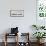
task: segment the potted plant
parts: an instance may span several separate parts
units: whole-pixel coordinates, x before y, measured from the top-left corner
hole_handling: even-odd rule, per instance
[[[43,38],[46,38],[43,36],[46,36],[45,34],[46,34],[45,32],[36,32],[33,34],[37,39],[38,43],[42,43],[39,41]]]
[[[36,29],[37,30],[38,30],[38,26],[36,25],[32,25],[32,27]]]
[[[45,32],[40,32],[39,30],[45,30],[45,26],[32,25],[32,26],[34,29],[37,30],[37,32],[33,33],[33,35],[36,37],[38,42],[40,42],[41,39],[42,39],[43,37],[45,38],[44,36],[46,36],[46,33]],[[39,31],[39,32],[38,31]]]
[[[41,29],[45,29],[45,26],[41,26],[33,25],[31,26],[37,30]]]
[[[45,29],[45,26],[41,26],[40,29]]]

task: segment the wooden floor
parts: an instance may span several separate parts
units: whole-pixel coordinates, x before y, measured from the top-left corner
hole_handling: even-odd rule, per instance
[[[32,42],[31,44],[30,42],[30,46],[37,46],[37,43]],[[15,43],[11,43],[13,42],[7,44],[9,45],[6,46],[15,46]],[[3,45],[5,44],[0,42],[0,46],[5,46]],[[40,45],[42,46],[46,46],[46,43],[42,44],[44,45]],[[25,46],[25,45],[24,44],[24,46]]]

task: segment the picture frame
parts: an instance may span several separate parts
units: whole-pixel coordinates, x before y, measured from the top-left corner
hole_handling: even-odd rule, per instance
[[[37,3],[36,5],[37,15],[39,18],[46,18],[46,0],[37,0],[36,4]]]
[[[24,10],[10,10],[10,16],[13,17],[24,17]]]
[[[36,3],[36,12],[37,10],[36,15],[36,24],[39,25],[45,25],[46,21],[45,22],[46,18],[46,3],[45,5],[46,1],[46,0],[37,0]]]

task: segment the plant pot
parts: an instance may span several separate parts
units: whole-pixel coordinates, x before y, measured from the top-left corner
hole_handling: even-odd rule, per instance
[[[42,43],[43,43],[45,39],[37,39],[37,43],[41,44]]]
[[[44,43],[44,40],[46,39],[40,39],[40,43]]]
[[[40,39],[37,39],[37,43],[40,43]]]

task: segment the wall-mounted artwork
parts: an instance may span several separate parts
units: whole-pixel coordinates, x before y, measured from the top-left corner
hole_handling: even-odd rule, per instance
[[[45,25],[46,21],[46,0],[37,0],[37,13],[36,18],[37,16],[36,21],[39,26],[40,25]]]
[[[46,0],[38,0],[37,3],[37,15],[40,17],[46,17]]]
[[[13,17],[24,17],[24,10],[10,10],[10,16]]]

